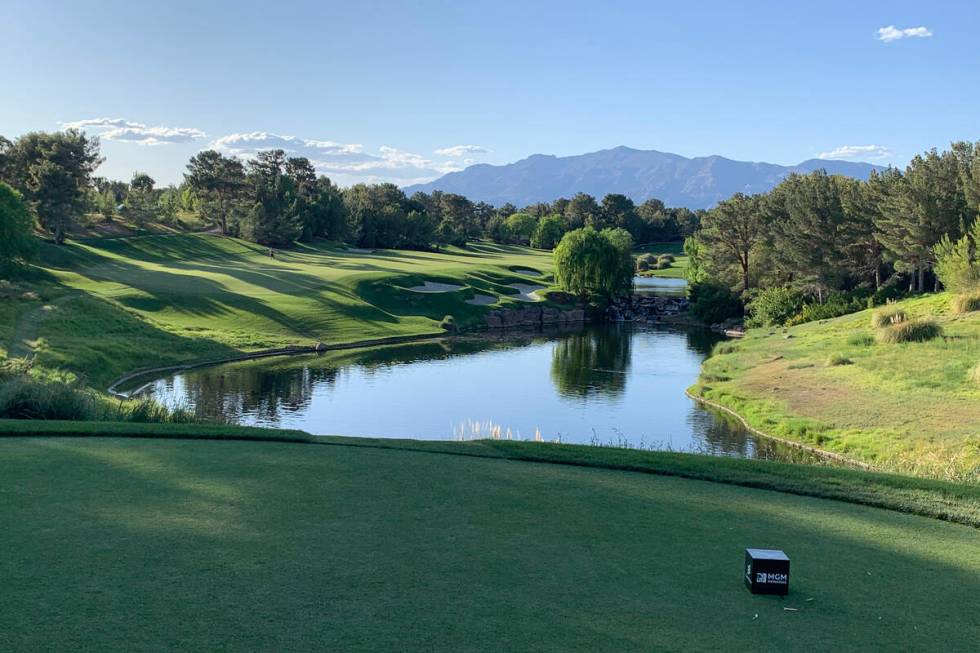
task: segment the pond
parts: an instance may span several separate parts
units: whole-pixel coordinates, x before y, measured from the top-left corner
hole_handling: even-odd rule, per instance
[[[151,383],[145,390],[167,404],[187,406],[203,417],[228,419],[239,424],[302,429],[312,433],[419,439],[466,439],[490,437],[553,441],[797,460],[811,455],[753,435],[733,420],[701,407],[683,394],[698,376],[699,365],[720,336],[706,330],[652,325],[615,324],[590,326],[571,331],[547,333],[512,333],[448,339],[228,364],[184,372]]]

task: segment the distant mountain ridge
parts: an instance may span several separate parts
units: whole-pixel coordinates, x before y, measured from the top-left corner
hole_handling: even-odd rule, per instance
[[[676,154],[620,147],[580,155],[561,157],[537,154],[510,164],[501,165],[477,164],[460,171],[449,173],[434,181],[405,187],[405,193],[441,191],[462,194],[474,201],[484,201],[498,206],[509,202],[520,207],[539,202],[548,202],[582,192],[601,198],[608,193],[621,193],[638,202],[653,198],[661,199],[666,205],[693,209],[708,208],[737,192],[749,194],[767,192],[792,172],[805,174],[824,168],[827,172],[866,180],[872,170],[883,170],[881,166],[865,163],[835,160],[811,159],[792,167],[766,163],[737,161],[718,156],[687,158]]]

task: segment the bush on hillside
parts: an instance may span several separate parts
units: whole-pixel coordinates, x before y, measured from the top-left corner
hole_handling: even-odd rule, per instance
[[[636,271],[646,271],[652,268],[656,265],[657,261],[656,257],[651,254],[644,254],[636,258]]]
[[[689,291],[689,297],[691,304],[691,312],[699,319],[708,324],[716,324],[729,319],[742,317],[744,311],[744,307],[738,295],[725,285],[712,282],[704,282],[692,284]]]
[[[952,306],[954,313],[962,314],[971,312],[980,311],[980,292],[974,292],[974,293],[955,295],[952,301]]]
[[[838,317],[863,310],[866,306],[866,301],[857,297],[840,294],[831,296],[825,303],[806,303],[800,311],[785,322],[786,327],[817,320],[828,319]]]
[[[839,353],[835,353],[828,357],[827,362],[827,366],[839,366],[850,365],[854,362],[849,358]]]
[[[746,321],[746,325],[750,327],[781,326],[785,324],[804,308],[805,296],[799,291],[789,287],[772,287],[755,292],[745,308],[750,317]]]
[[[30,419],[91,420],[96,418],[96,405],[92,397],[78,386],[60,381],[46,382],[24,375],[8,378],[0,387],[0,418],[19,419]]]
[[[878,331],[877,338],[880,343],[892,344],[929,341],[942,335],[942,329],[934,320],[920,319],[895,323]]]
[[[904,310],[891,306],[874,312],[871,319],[872,327],[878,329],[888,327],[907,321],[908,317]]]

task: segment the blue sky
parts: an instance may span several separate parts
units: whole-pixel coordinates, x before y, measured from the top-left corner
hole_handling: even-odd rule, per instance
[[[10,138],[31,130],[52,130],[81,121],[89,133],[102,135],[105,176],[128,179],[136,168],[164,183],[178,181],[191,154],[210,146],[246,156],[259,148],[280,145],[318,161],[321,171],[343,184],[381,179],[407,184],[476,162],[505,163],[536,153],[570,155],[621,145],[693,156],[719,154],[736,159],[790,164],[829,153],[879,163],[904,165],[915,153],[958,139],[980,139],[980,55],[976,48],[980,2],[546,2],[497,0],[493,2],[80,2],[0,0],[0,61],[5,62],[0,133]]]

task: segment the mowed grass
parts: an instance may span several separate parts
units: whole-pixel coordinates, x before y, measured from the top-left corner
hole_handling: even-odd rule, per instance
[[[640,274],[643,276],[647,276],[671,278],[686,278],[689,262],[689,258],[684,254],[682,242],[671,243],[653,243],[640,246],[634,251],[634,255],[649,254],[659,255],[664,254],[671,254],[675,256],[675,259],[668,268],[655,270],[649,270]]]
[[[6,547],[0,562],[0,650],[330,650],[334,651],[917,650],[973,650],[980,635],[974,600],[980,590],[980,537],[976,528],[851,504],[674,477],[430,452],[418,444],[334,439],[325,445],[269,442],[38,437],[0,438],[0,526]],[[792,557],[791,592],[787,598],[751,596],[742,585],[743,548],[780,547]],[[440,443],[461,451],[482,443]]]
[[[971,378],[971,371],[980,361],[980,313],[953,314],[947,293],[904,301],[895,306],[911,319],[934,319],[944,334],[930,341],[897,343],[876,342],[877,329],[872,326],[872,310],[786,329],[753,329],[743,340],[729,344],[705,362],[700,383],[692,389],[702,396],[738,412],[755,428],[774,435],[792,438],[868,462],[878,468],[973,482],[980,482],[980,385]],[[829,360],[847,358],[852,364],[830,366]]]
[[[241,240],[198,234],[148,236],[71,242],[64,247],[45,246],[42,259],[47,280],[38,283],[52,297],[75,292],[79,297],[62,303],[39,320],[39,365],[72,370],[102,384],[131,369],[292,345],[338,344],[383,338],[444,333],[439,323],[449,314],[463,327],[480,323],[486,311],[501,307],[524,307],[511,283],[552,283],[551,252],[485,243],[433,252],[381,250],[367,253],[324,244],[301,246],[269,258],[267,249]],[[428,280],[463,286],[447,293],[420,293],[407,290]],[[481,307],[466,302],[478,293],[497,297],[496,304]],[[541,272],[542,276],[524,274],[524,267]]]

